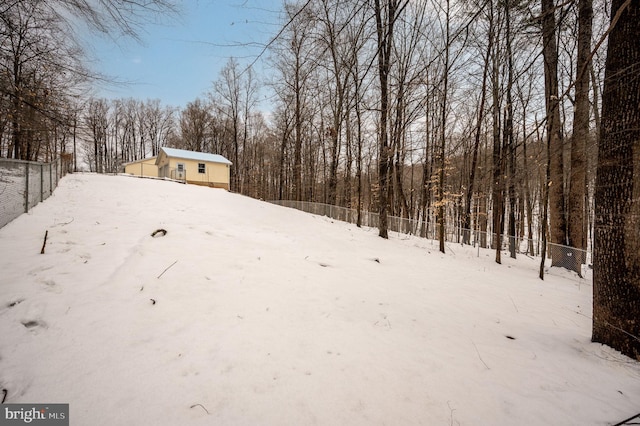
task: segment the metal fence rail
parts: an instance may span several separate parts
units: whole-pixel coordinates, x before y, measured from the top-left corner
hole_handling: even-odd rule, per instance
[[[40,202],[48,198],[56,188],[60,179],[67,173],[60,158],[50,163],[43,163],[0,158],[0,229],[22,214],[27,212]]]
[[[590,251],[555,244],[547,243],[546,257],[550,260],[551,266],[559,266],[576,272],[583,278],[591,262],[591,255]],[[351,223],[357,223],[357,210],[321,203],[286,200],[272,200],[271,203],[338,220]],[[448,226],[445,231],[445,241],[462,244],[480,248],[496,248],[497,234]],[[433,240],[437,239],[437,231],[434,223],[426,225],[424,221],[393,216],[388,216],[388,231],[414,235]],[[521,237],[502,235],[501,242],[501,251],[533,257],[541,257],[542,245],[540,241]],[[361,226],[374,227],[379,227],[379,215],[375,213],[361,211]]]

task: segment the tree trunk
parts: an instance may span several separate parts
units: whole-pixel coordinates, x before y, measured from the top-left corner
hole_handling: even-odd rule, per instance
[[[362,136],[362,124],[359,103],[356,103],[355,112],[356,110],[357,136],[357,146],[356,169],[357,200],[357,221],[356,223],[359,228],[362,224],[362,192],[363,188],[362,181],[362,143],[363,145]]]
[[[283,132],[282,138],[280,142],[279,158],[279,162],[278,199],[283,201],[284,197],[285,177],[286,151],[287,142],[290,132],[287,125],[287,128]]]
[[[432,159],[430,143],[431,133],[430,117],[431,113],[430,102],[426,102],[425,127],[425,144],[423,169],[421,195],[421,201],[422,219],[420,235],[424,238],[428,238],[429,226],[429,219],[431,200],[431,189]]]
[[[484,63],[481,92],[481,96],[478,109],[478,113],[475,130],[472,158],[470,169],[469,182],[466,194],[463,228],[464,226],[463,242],[470,245],[471,219],[471,205],[475,184],[475,180],[482,127],[486,98],[487,81],[490,62],[490,57],[493,46],[493,30],[491,29]],[[490,22],[491,27],[494,22]]]
[[[638,232],[640,228],[640,78],[640,3],[636,1],[613,0],[611,9],[613,28],[609,36],[602,107],[602,117],[595,194],[595,231],[593,305],[593,341],[606,344],[628,356],[640,361],[640,236]]]
[[[357,227],[361,227],[362,223],[362,203],[363,199],[362,168],[363,155],[362,150],[363,140],[362,123],[360,87],[360,82],[357,64],[352,69],[352,73],[354,81],[354,95],[355,99],[354,106],[354,111],[356,119],[356,170],[355,174],[357,198],[357,216],[356,223]]]
[[[508,177],[509,221],[508,232],[510,257],[516,259],[516,218],[515,214],[516,208],[515,173],[516,163],[516,149],[514,141],[513,116],[513,101],[512,97],[513,77],[513,62],[510,14],[510,2],[507,0],[504,3],[505,13],[506,37],[507,71],[506,106],[505,111],[505,123],[504,136],[505,146],[508,156]]]
[[[503,156],[500,138],[500,111],[501,107],[499,99],[499,67],[498,48],[497,45],[493,52],[492,83],[493,119],[493,124],[492,181],[492,205],[493,233],[494,237],[493,242],[493,248],[496,250],[495,255],[495,262],[501,264],[501,258],[502,235],[504,211],[504,187],[502,158]],[[493,6],[491,10],[493,21]]]
[[[541,0],[541,8],[543,31],[543,50],[545,85],[545,96],[547,127],[547,139],[549,146],[550,163],[549,200],[549,233],[550,241],[553,245],[551,248],[552,266],[561,266],[564,260],[565,253],[559,245],[566,245],[566,229],[563,160],[564,147],[563,134],[560,116],[560,102],[558,90],[558,51],[556,41],[556,31],[555,6],[553,0]]]
[[[300,58],[298,53],[295,58],[296,62],[294,80],[295,102],[294,122],[295,136],[293,161],[294,159],[294,174],[293,179],[294,199],[297,201],[302,201],[302,163],[301,159],[302,147],[302,125],[301,102],[300,64]]]
[[[573,125],[573,133],[571,149],[571,169],[568,198],[568,245],[575,248],[571,268],[582,277],[582,266],[586,261],[586,195],[587,141],[589,134],[589,118],[590,106],[589,101],[590,57],[593,12],[592,0],[579,0],[578,7],[578,45],[575,90],[575,101]]]
[[[379,187],[379,237],[388,238],[388,201],[389,179],[389,164],[388,117],[388,78],[391,66],[390,57],[392,50],[393,30],[398,4],[398,0],[387,0],[387,10],[386,23],[383,19],[383,11],[379,0],[375,0],[374,7],[377,37],[378,74],[380,86],[380,108],[379,141],[378,175]]]
[[[438,154],[439,160],[438,187],[438,205],[437,212],[439,251],[445,254],[445,226],[446,202],[444,193],[445,179],[445,165],[446,130],[448,83],[449,72],[450,38],[450,1],[446,0],[446,7],[445,11],[446,17],[445,48],[443,90],[441,114],[441,132],[439,152]]]
[[[524,182],[526,212],[528,245],[527,252],[531,257],[536,255],[533,244],[533,204],[530,183],[531,177],[525,177],[525,184]],[[528,173],[529,167],[527,153],[527,145],[526,138],[523,142],[523,166],[525,173]]]
[[[551,179],[551,156],[550,154],[551,146],[548,142],[546,146],[547,152],[547,160],[545,180],[541,182],[541,198],[542,210],[541,237],[542,242],[540,251],[541,255],[541,261],[539,269],[539,278],[544,281],[544,270],[547,253],[547,248],[549,228],[548,221],[549,223],[549,196],[550,192],[549,188]]]
[[[350,217],[352,205],[352,166],[353,158],[352,149],[353,137],[350,120],[346,120],[346,141],[345,145],[346,155],[346,160],[344,178],[344,205],[348,210],[349,218],[346,220],[350,222],[352,221]]]

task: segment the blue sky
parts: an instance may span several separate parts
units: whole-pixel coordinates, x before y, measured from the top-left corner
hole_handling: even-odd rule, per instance
[[[120,81],[127,82],[127,85],[101,85],[95,95],[108,98],[160,99],[163,105],[182,107],[199,97],[204,97],[230,56],[234,56],[243,66],[252,63],[263,49],[264,45],[277,33],[281,25],[280,14],[283,0],[186,0],[179,3],[183,13],[177,18],[159,25],[146,25],[141,33],[142,42],[124,39],[115,42],[106,38],[94,38],[87,41],[91,46],[91,54],[97,61],[94,65],[95,69]],[[261,60],[257,60],[256,72],[262,75]]]

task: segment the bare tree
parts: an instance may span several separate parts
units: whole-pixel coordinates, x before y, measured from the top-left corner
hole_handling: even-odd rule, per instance
[[[395,30],[397,35],[394,40],[393,54],[395,63],[390,76],[393,89],[390,102],[390,149],[394,158],[390,159],[392,181],[390,185],[389,203],[395,215],[410,218],[414,217],[413,200],[413,179],[409,178],[408,183],[405,174],[405,166],[414,164],[413,155],[416,141],[411,136],[424,112],[424,94],[425,68],[429,63],[425,62],[426,48],[426,40],[424,33],[427,21],[427,11],[429,3],[425,1],[419,1],[408,4],[401,19],[398,19]]]
[[[152,156],[158,155],[160,147],[166,145],[174,126],[174,110],[170,107],[162,107],[159,98],[152,100],[148,100],[140,106],[144,110],[146,137],[149,145],[147,148]]]
[[[191,102],[189,102],[184,110],[180,114],[179,122],[180,134],[180,148],[200,152],[204,151],[207,144],[207,139],[211,131],[212,121],[212,117],[209,106],[199,98]]]
[[[560,101],[558,85],[558,61],[556,8],[552,0],[541,0],[541,12],[545,85],[546,125],[549,162],[549,179],[547,183],[549,218],[549,237],[553,245],[551,252],[553,264],[559,264],[564,254],[557,246],[566,244],[566,226],[564,180],[564,140],[562,124],[560,113]]]
[[[512,17],[512,6],[510,0],[504,0],[504,6],[506,65],[507,80],[506,85],[506,99],[503,142],[506,151],[505,155],[508,163],[507,167],[508,185],[507,192],[509,203],[509,224],[508,228],[509,248],[511,258],[516,258],[516,191],[515,184],[516,175],[516,150],[513,121],[514,111],[513,89],[514,81],[514,67]]]
[[[450,11],[450,0],[446,0],[444,10],[445,18],[443,68],[443,77],[441,85],[442,96],[441,97],[441,123],[439,146],[437,152],[438,171],[437,190],[437,219],[439,248],[440,252],[445,253],[445,244],[446,234],[445,229],[446,215],[445,183],[446,171],[446,140],[448,107],[449,81],[449,75],[451,63],[450,57],[451,43],[451,31],[450,26],[451,20]]]
[[[585,251],[587,247],[587,175],[587,141],[589,137],[590,121],[590,107],[589,98],[590,78],[589,71],[591,67],[590,61],[593,11],[592,0],[578,0],[578,31],[574,110],[573,125],[573,133],[571,147],[571,170],[569,182],[568,205],[568,244],[579,249],[574,252],[572,269],[582,276],[582,266],[586,261]]]
[[[317,18],[318,23],[314,41],[318,52],[320,52],[319,71],[320,78],[324,79],[329,83],[320,87],[325,94],[328,125],[326,127],[326,133],[329,144],[328,151],[329,166],[327,187],[328,193],[327,202],[334,205],[338,200],[338,170],[342,151],[346,154],[345,169],[344,203],[350,204],[350,180],[352,157],[350,141],[352,135],[349,131],[351,126],[345,130],[345,122],[351,103],[347,97],[353,77],[351,70],[354,65],[354,55],[360,52],[352,49],[354,40],[349,40],[350,36],[349,31],[362,26],[362,12],[365,2],[341,2],[334,0],[321,0],[318,5]]]
[[[282,34],[271,47],[273,53],[272,60],[277,75],[272,84],[278,98],[278,132],[281,137],[279,145],[280,159],[279,165],[280,177],[280,183],[284,184],[289,151],[288,146],[292,141],[292,197],[297,200],[305,200],[304,175],[305,164],[303,153],[305,146],[309,141],[305,137],[310,119],[311,78],[318,62],[317,53],[313,47],[311,35],[314,29],[313,14],[306,6],[287,2],[284,6],[288,24],[283,30]],[[279,191],[280,197],[284,196],[284,189],[281,184]]]
[[[80,83],[79,79],[86,71],[81,62],[82,51],[78,43],[66,36],[69,29],[65,20],[44,2],[32,0],[11,3],[0,10],[0,90],[0,101],[7,116],[9,126],[3,126],[5,131],[11,132],[11,142],[6,151],[7,156],[23,159],[33,160],[38,158],[40,141],[51,137],[50,130],[57,125],[70,123],[66,121],[68,117],[62,106],[67,104],[66,97],[73,93],[73,88]]]
[[[105,156],[107,137],[109,107],[105,99],[99,99],[90,101],[84,118],[85,124],[88,130],[93,149],[91,161],[89,162],[94,172],[101,173],[105,172]]]
[[[1,5],[0,10],[0,140],[5,140],[7,134],[11,133],[11,141],[8,145],[0,144],[2,154],[25,159],[51,158],[56,155],[51,148],[64,152],[68,135],[76,130],[78,121],[67,107],[86,94],[87,85],[100,78],[99,74],[88,68],[84,49],[76,36],[88,29],[117,38],[123,35],[137,38],[142,25],[161,16],[178,13],[171,1],[159,0],[144,1],[114,0],[89,1],[85,0],[12,0]],[[113,167],[116,163],[103,165]]]
[[[220,72],[219,78],[213,82],[213,92],[210,96],[217,113],[225,116],[230,128],[231,137],[230,142],[231,150],[230,154],[234,165],[232,169],[232,189],[242,193],[242,174],[245,169],[242,156],[246,139],[246,128],[243,123],[247,121],[251,108],[255,103],[256,81],[250,68],[242,70],[236,58],[230,58],[227,63]]]
[[[231,172],[231,185],[234,190],[238,191],[240,186],[239,166],[240,144],[240,131],[241,91],[239,78],[240,68],[239,64],[235,58],[229,58],[229,60],[220,72],[219,80],[214,81],[214,93],[212,96],[212,103],[217,106],[219,112],[226,116],[231,127],[231,145],[232,149],[231,154],[234,165]]]
[[[355,125],[353,130],[355,134],[353,138],[356,146],[355,160],[356,166],[355,176],[356,186],[356,208],[357,214],[356,223],[359,228],[362,223],[363,193],[363,165],[364,125],[364,98],[366,94],[366,82],[368,69],[363,66],[361,57],[366,46],[367,42],[366,32],[367,30],[367,22],[365,18],[366,10],[363,8],[360,12],[360,17],[353,18],[357,23],[348,27],[347,43],[349,44],[349,49],[353,54],[349,66],[349,70],[351,81],[348,87],[350,91],[348,98],[353,100],[348,108],[348,122],[355,121]],[[350,119],[353,115],[354,120]]]
[[[252,68],[248,67],[243,73],[242,78],[243,79],[241,88],[242,102],[241,116],[242,128],[242,157],[241,162],[238,166],[242,167],[242,183],[243,193],[247,193],[245,189],[250,179],[251,170],[254,165],[252,161],[252,151],[254,147],[252,143],[255,143],[255,137],[250,140],[251,126],[263,122],[257,119],[258,115],[254,114],[254,109],[257,103],[258,80]]]
[[[379,189],[379,237],[388,238],[388,202],[389,180],[389,164],[390,160],[388,126],[389,122],[389,76],[392,64],[391,60],[394,32],[394,26],[396,21],[408,2],[399,0],[388,0],[383,4],[378,0],[374,0],[374,14],[376,23],[377,45],[378,73],[380,96],[380,116],[378,136],[379,142],[378,175]]]
[[[53,0],[48,2],[53,10],[60,10],[60,16],[64,16],[63,10],[78,18],[88,27],[92,30],[115,39],[122,35],[139,40],[141,31],[146,23],[155,23],[160,16],[174,16],[178,14],[179,10],[174,1],[166,0],[101,0],[97,1],[83,0]]]
[[[490,64],[491,54],[493,50],[494,39],[493,18],[488,23],[487,33],[488,33],[486,50],[484,56],[480,98],[477,110],[477,117],[474,132],[474,142],[472,152],[472,158],[470,168],[468,184],[465,196],[465,209],[463,217],[463,223],[464,243],[470,244],[471,218],[471,211],[472,199],[476,185],[476,176],[478,165],[480,146],[483,128],[483,123],[485,115],[485,107],[487,95],[488,76],[490,68]]]

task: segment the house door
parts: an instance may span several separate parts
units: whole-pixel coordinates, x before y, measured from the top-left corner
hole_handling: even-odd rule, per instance
[[[185,167],[184,163],[177,163],[176,178],[178,180],[184,180],[185,178]]]

